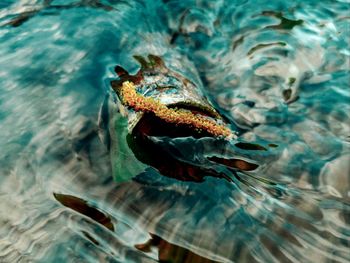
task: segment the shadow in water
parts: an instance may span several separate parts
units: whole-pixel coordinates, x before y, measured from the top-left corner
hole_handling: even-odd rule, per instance
[[[58,202],[67,207],[75,211],[88,217],[112,231],[116,230],[115,229],[110,217],[104,213],[95,208],[88,204],[88,202],[80,198],[70,195],[69,195],[54,193],[54,197]]]
[[[176,262],[189,263],[214,263],[219,261],[214,261],[196,254],[188,249],[170,243],[160,237],[156,235],[150,234],[152,238],[145,243],[141,244],[135,244],[135,248],[145,253],[150,253],[153,249],[157,249],[158,257],[159,262],[164,263]]]

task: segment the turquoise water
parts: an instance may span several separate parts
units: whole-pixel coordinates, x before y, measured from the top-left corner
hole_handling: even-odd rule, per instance
[[[0,262],[346,262],[350,261],[350,12],[350,1],[250,1],[136,1],[92,0],[70,1],[8,0],[0,2]],[[104,131],[99,124],[101,107],[111,90],[109,81],[116,78],[113,68],[118,64],[133,74],[140,68],[133,55],[160,55],[168,66],[194,81],[202,83],[205,95],[238,134],[238,140],[219,141],[212,138],[153,138],[177,159],[225,173],[232,181],[207,175],[201,183],[163,176],[155,167],[148,166],[124,182],[119,182],[112,176],[110,153],[101,139]],[[228,169],[224,164],[211,164],[207,159],[213,156],[242,159],[253,163],[259,167],[249,172]],[[124,169],[131,171],[141,163],[135,159],[135,163],[124,163]],[[264,148],[247,149],[244,143],[259,145]]]

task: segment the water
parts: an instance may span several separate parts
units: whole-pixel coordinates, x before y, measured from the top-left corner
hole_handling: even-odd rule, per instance
[[[83,0],[79,1],[31,0],[14,1],[6,0],[0,4],[0,203],[0,262],[346,262],[350,262],[350,98],[349,83],[350,32],[349,1],[145,1]],[[134,74],[140,66],[132,56],[154,54],[162,57],[167,65],[194,81],[203,83],[203,91],[212,103],[239,134],[239,139],[219,143],[211,138],[153,138],[178,159],[226,173],[233,181],[208,176],[201,182],[179,180],[161,175],[156,168],[149,166],[124,182],[119,182],[112,176],[110,154],[102,140],[98,120],[100,108],[110,90],[109,80],[115,78],[114,65],[120,65]],[[235,173],[223,164],[211,164],[206,160],[214,156],[243,159],[259,166],[249,173],[238,169]],[[242,147],[246,143],[263,146],[265,150]],[[125,170],[131,170],[140,163],[125,163]]]

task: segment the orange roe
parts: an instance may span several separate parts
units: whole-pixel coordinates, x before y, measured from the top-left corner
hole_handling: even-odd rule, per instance
[[[228,128],[202,116],[193,114],[193,113],[187,110],[181,109],[177,109],[169,108],[158,100],[149,97],[145,97],[138,93],[136,91],[135,87],[133,83],[128,81],[124,81],[122,85],[121,90],[121,96],[124,104],[132,108],[136,111],[148,112],[152,112],[158,117],[169,123],[179,124],[186,125],[194,127],[199,130],[204,130],[211,134],[215,136],[222,136],[227,137],[232,134]]]

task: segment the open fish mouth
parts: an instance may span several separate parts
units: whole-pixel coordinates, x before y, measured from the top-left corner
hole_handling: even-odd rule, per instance
[[[123,176],[123,163],[135,158],[143,164],[155,168],[163,175],[185,181],[202,182],[206,176],[222,178],[230,181],[233,179],[224,172],[215,171],[215,165],[220,165],[228,167],[234,176],[236,168],[246,171],[253,171],[259,166],[241,159],[210,158],[199,163],[175,156],[173,152],[169,152],[166,145],[160,140],[153,138],[168,138],[191,137],[196,138],[211,137],[220,141],[228,141],[236,136],[201,92],[200,86],[195,84],[181,75],[167,68],[160,57],[149,55],[147,61],[142,57],[134,57],[141,63],[141,69],[134,75],[130,75],[126,70],[119,66],[114,69],[119,78],[112,81],[111,85],[117,96],[120,118],[128,121],[124,126],[124,130],[113,126],[111,133],[119,139],[112,138],[112,165],[118,168],[114,170],[115,178]],[[122,154],[117,148],[125,149]],[[142,165],[139,172],[146,168]],[[135,172],[130,177],[136,176]]]
[[[141,68],[135,75],[131,75],[119,65],[114,69],[119,78],[112,81],[111,85],[117,96],[120,115],[127,120],[127,132],[122,135],[118,132],[114,133],[121,138],[112,141],[112,148],[116,149],[124,142],[126,149],[122,155],[117,153],[112,158],[112,162],[116,164],[124,162],[123,158],[135,158],[142,163],[155,168],[163,175],[185,181],[192,181],[201,182],[205,176],[223,177],[221,175],[199,166],[179,160],[171,155],[160,145],[154,142],[151,137],[192,137],[196,138],[207,137],[227,138],[233,135],[220,116],[203,95],[200,87],[176,72],[167,68],[160,57],[149,55],[147,60],[136,55],[135,59],[141,64]],[[119,166],[114,173],[116,178],[123,176],[124,171]]]
[[[111,82],[112,87],[117,94],[121,103],[122,110],[129,120],[129,129],[132,134],[135,127],[142,128],[144,134],[156,136],[163,135],[173,137],[191,136],[198,137],[208,136],[221,137],[232,137],[233,134],[223,121],[221,117],[205,98],[202,93],[200,88],[190,81],[179,74],[167,68],[160,57],[149,55],[147,61],[141,57],[134,57],[141,63],[141,68],[136,75],[129,75],[127,71],[118,66],[114,69],[120,78]]]

